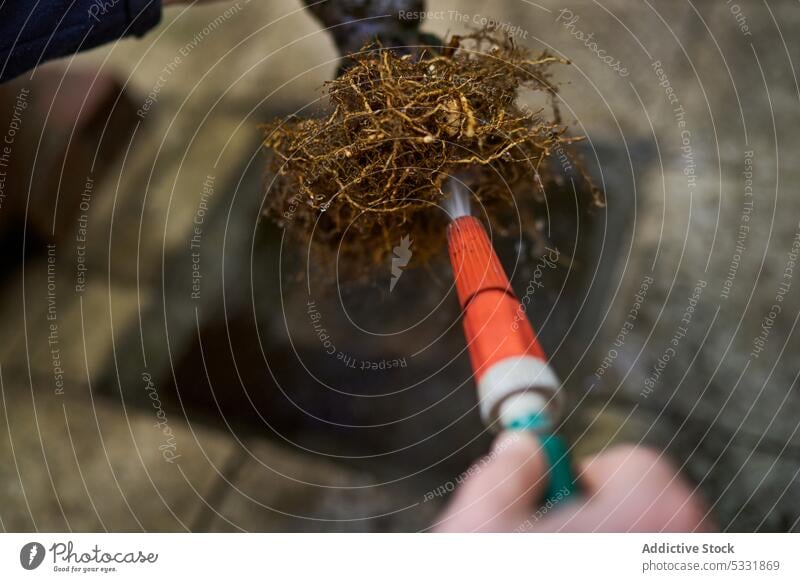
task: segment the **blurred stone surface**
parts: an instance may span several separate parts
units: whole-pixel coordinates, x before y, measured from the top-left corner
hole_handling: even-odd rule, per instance
[[[171,411],[166,416],[169,436],[157,424],[156,409],[131,412],[85,391],[80,394],[70,391],[68,396],[25,390],[21,386],[11,389],[3,382],[0,423],[4,438],[0,440],[0,471],[3,486],[0,492],[0,517],[4,531],[188,531],[206,503],[205,499],[233,447],[225,435],[201,427],[187,426]],[[172,446],[179,456],[165,457],[163,452]]]
[[[242,528],[249,531],[329,531],[349,532],[420,531],[428,527],[441,507],[441,497],[425,499],[426,490],[411,476],[389,483],[376,475],[350,470],[334,458],[320,459],[310,455],[291,454],[265,442],[254,442],[241,453],[246,459],[226,494],[225,498],[209,529],[226,531]]]

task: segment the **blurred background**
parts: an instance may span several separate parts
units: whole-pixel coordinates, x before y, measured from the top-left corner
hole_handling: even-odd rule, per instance
[[[0,527],[7,531],[419,531],[429,527],[469,463],[488,450],[491,437],[480,422],[446,255],[423,268],[406,269],[390,291],[391,263],[359,280],[336,278],[336,265],[316,265],[260,212],[269,184],[259,125],[278,116],[324,112],[323,83],[338,71],[337,45],[298,0],[242,1],[165,10],[161,24],[142,39],[124,41],[44,66],[0,87],[0,235],[4,248],[0,287]],[[800,531],[800,405],[797,322],[800,315],[798,177],[800,98],[798,79],[800,13],[792,0],[670,3],[428,0],[420,29],[444,37],[496,20],[519,44],[560,54],[574,64],[557,69],[562,113],[572,132],[589,138],[580,146],[587,167],[606,196],[607,206],[588,213],[569,199],[546,217],[550,244],[570,260],[556,268],[543,261],[525,223],[496,241],[519,296],[531,296],[529,315],[563,380],[570,402],[564,427],[579,457],[623,440],[657,445],[703,491],[722,529],[737,531]]]

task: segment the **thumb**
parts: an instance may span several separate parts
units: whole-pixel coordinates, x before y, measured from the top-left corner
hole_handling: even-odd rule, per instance
[[[531,509],[541,498],[547,485],[546,463],[540,441],[536,436],[526,431],[503,432],[496,440],[490,453],[474,465],[468,472],[469,476],[456,491],[450,504],[434,529],[444,532],[473,531],[511,531],[524,521]]]

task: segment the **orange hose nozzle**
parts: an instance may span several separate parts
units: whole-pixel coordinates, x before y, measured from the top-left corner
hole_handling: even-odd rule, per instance
[[[484,228],[474,216],[463,216],[452,222],[447,231],[449,252],[459,301],[463,314],[463,326],[472,366],[478,385],[482,413],[486,423],[506,422],[502,408],[509,400],[514,400],[513,415],[538,412],[550,404],[560,384],[546,361],[546,357],[518,299],[515,295]],[[524,395],[514,399],[508,397]]]

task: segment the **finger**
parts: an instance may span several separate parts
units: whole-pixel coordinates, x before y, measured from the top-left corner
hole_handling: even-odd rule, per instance
[[[489,455],[474,465],[469,476],[457,490],[441,521],[436,526],[437,531],[511,531],[527,517],[533,507],[542,496],[547,484],[545,460],[539,439],[526,431],[515,431],[502,433],[497,439]]]
[[[548,531],[666,532],[709,531],[715,528],[704,512],[705,504],[686,481],[663,455],[645,447],[620,446],[581,463],[581,479],[586,502],[566,507],[564,511],[552,513],[535,525],[535,530]]]

